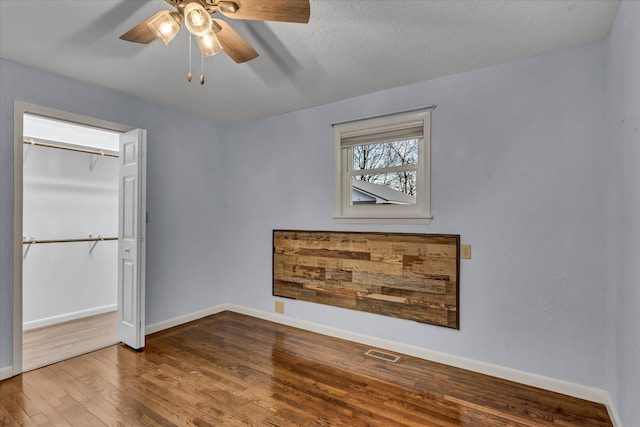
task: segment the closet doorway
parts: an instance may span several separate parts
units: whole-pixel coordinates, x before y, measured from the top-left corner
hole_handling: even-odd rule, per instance
[[[16,137],[14,187],[15,247],[21,250],[14,253],[14,375],[123,341],[136,349],[144,346],[144,244],[144,224],[140,219],[144,213],[144,181],[131,176],[131,164],[139,179],[145,171],[142,155],[145,133],[141,130],[132,130],[126,126],[16,102],[15,113]],[[131,331],[136,336],[142,334],[136,345],[130,342]]]

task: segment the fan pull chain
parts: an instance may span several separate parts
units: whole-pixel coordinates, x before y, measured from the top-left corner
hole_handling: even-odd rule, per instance
[[[191,71],[192,59],[192,45],[191,36],[190,34],[188,38],[189,40],[189,70],[187,76],[188,83],[189,82],[191,82],[193,76]]]
[[[201,85],[204,85],[205,81],[204,72],[204,56],[201,56],[201,70],[200,81]]]

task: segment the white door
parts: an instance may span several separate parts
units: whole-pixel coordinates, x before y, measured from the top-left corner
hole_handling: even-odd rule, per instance
[[[146,192],[145,172],[146,166],[146,130],[137,129],[120,135],[119,209],[118,230],[118,339],[135,350],[142,349],[145,343],[145,282]]]

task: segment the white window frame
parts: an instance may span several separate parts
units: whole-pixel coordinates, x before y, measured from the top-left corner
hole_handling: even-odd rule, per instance
[[[430,106],[381,116],[338,123],[334,124],[335,188],[334,213],[334,221],[338,223],[379,223],[402,224],[430,224],[432,218],[431,211],[431,187],[430,183],[431,173],[431,111],[436,107]],[[374,139],[376,134],[419,126],[421,123],[423,138],[419,139],[418,154],[418,161],[416,177],[416,205],[377,205],[351,204],[351,180],[353,164],[352,149],[342,146],[344,138],[361,137],[366,139],[370,136]]]

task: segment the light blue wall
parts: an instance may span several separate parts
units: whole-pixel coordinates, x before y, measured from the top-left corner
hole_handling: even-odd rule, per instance
[[[147,129],[148,147],[148,198],[147,203],[149,214],[147,249],[147,308],[146,319],[149,324],[213,306],[226,301],[222,283],[216,280],[218,264],[222,264],[224,249],[214,243],[219,239],[215,225],[223,215],[223,204],[219,202],[226,194],[224,183],[226,176],[221,174],[223,160],[218,154],[218,128],[210,121],[133,98],[110,90],[19,65],[5,60],[0,60],[0,368],[12,365],[12,317],[13,295],[12,289],[13,189],[13,102],[17,100]]]
[[[272,312],[271,286],[271,233],[273,228],[374,230],[461,234],[463,241],[473,244],[473,260],[461,262],[460,331],[300,301],[286,300],[286,314],[296,318],[600,388],[607,387],[605,361],[611,357],[603,344],[608,335],[606,298],[609,291],[603,264],[606,212],[601,200],[607,189],[607,175],[611,167],[600,160],[606,154],[604,108],[605,44],[599,43],[424,82],[226,128],[225,135],[228,165],[235,178],[228,183],[231,209],[226,225],[234,233],[226,244],[232,257],[227,260],[229,296],[232,303]],[[332,221],[334,188],[332,122],[398,110],[426,104],[437,104],[432,126],[432,225],[424,226],[337,225]]]
[[[625,426],[640,426],[640,411],[638,407],[640,400],[640,204],[640,2],[626,0],[621,5],[608,41],[607,72],[607,99],[608,137],[604,144],[611,150],[615,160],[608,171],[616,177],[610,192],[616,196],[608,207],[615,227],[611,230],[617,244],[612,254],[614,265],[612,276],[613,282],[618,284],[615,299],[615,309],[611,318],[615,321],[611,334],[616,339],[615,369],[610,390]]]

